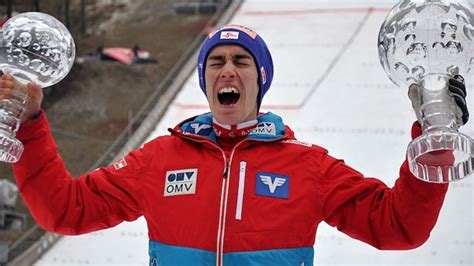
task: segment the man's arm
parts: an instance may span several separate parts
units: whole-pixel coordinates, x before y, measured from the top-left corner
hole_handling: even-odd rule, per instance
[[[448,186],[423,182],[415,178],[409,170],[405,161],[400,169],[400,177],[393,188],[388,187],[378,179],[372,178],[366,178],[360,173],[348,166],[342,161],[328,155],[323,158],[322,164],[323,188],[322,186],[324,218],[327,223],[350,236],[367,243],[379,249],[399,250],[416,248],[426,241],[437,220]]]
[[[0,79],[0,100],[9,98],[15,90],[21,90],[28,93],[28,98],[23,115],[21,117],[21,126],[16,136],[24,144],[24,151],[19,161],[12,165],[20,192],[31,213],[39,225],[50,231],[65,234],[80,234],[113,226],[125,220],[129,221],[138,218],[142,213],[144,201],[142,197],[140,179],[146,175],[149,158],[142,149],[133,152],[124,159],[128,162],[127,168],[110,167],[93,171],[74,180],[66,169],[63,161],[58,152],[50,131],[46,116],[40,109],[43,93],[40,87],[31,83],[26,86],[20,84],[9,75],[3,75]]]
[[[30,122],[21,127],[17,135],[18,139],[23,142],[25,149],[23,154],[19,161],[12,165],[21,195],[37,223],[48,231],[64,234],[80,234],[114,226],[121,222],[134,220],[143,214],[144,205],[143,193],[141,192],[143,181],[148,171],[149,158],[144,149],[136,150],[123,159],[127,167],[114,165],[96,170],[74,179],[67,170],[62,159],[58,153],[44,113],[40,112],[38,119]]]
[[[422,181],[413,176],[409,169],[407,161],[403,163],[400,169],[400,176],[393,188],[388,188],[382,181],[372,178],[366,178],[360,173],[346,165],[343,161],[335,159],[328,155],[322,159],[323,196],[325,221],[354,238],[361,240],[380,249],[408,249],[418,247],[428,239],[431,231],[435,225],[448,188],[448,184],[433,184]],[[449,93],[457,107],[457,117],[459,126],[468,122],[469,115],[466,102],[466,89],[461,76],[455,76],[448,84]],[[416,95],[416,86],[410,86],[409,96],[419,119],[420,119],[419,111],[421,103]],[[412,129],[412,139],[421,136],[422,132],[419,122],[414,122]],[[437,156],[437,160],[452,162],[453,158],[452,153],[439,152]]]

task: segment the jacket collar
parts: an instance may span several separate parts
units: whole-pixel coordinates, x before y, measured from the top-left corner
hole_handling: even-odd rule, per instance
[[[248,129],[248,133],[244,137],[248,139],[260,141],[271,141],[293,136],[293,132],[287,127],[284,124],[281,117],[275,114],[268,112],[269,113],[260,114],[257,118],[256,126]],[[213,118],[211,113],[208,113],[190,118],[177,125],[172,132],[182,133],[188,136],[196,136],[203,137],[215,142],[219,136],[219,130],[216,130],[213,124]]]

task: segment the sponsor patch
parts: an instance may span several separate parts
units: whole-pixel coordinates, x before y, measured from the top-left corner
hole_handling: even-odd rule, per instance
[[[113,165],[116,171],[117,170],[118,170],[127,166],[127,164],[125,158],[121,158],[123,159],[120,159],[114,162]]]
[[[250,28],[239,25],[227,25],[222,27],[221,27],[212,32],[208,35],[208,38],[212,38],[216,33],[222,30],[229,29],[227,30],[233,29],[241,31],[245,33],[250,37],[253,39],[256,39],[257,35],[257,33],[251,29]]]
[[[312,144],[307,142],[296,140],[283,140],[282,143],[287,143],[299,145],[308,147],[312,147]]]
[[[289,195],[289,176],[277,174],[261,172],[257,172],[256,177],[256,195],[271,197],[286,199],[288,199]]]
[[[235,39],[235,40],[239,38],[239,32],[235,31],[222,31],[220,34],[220,39]]]
[[[196,193],[196,189],[198,169],[194,168],[195,169],[188,169],[169,171],[166,172],[166,179],[164,191],[164,196],[170,196],[181,195],[194,194]]]
[[[211,125],[195,123],[193,123],[189,126],[194,129],[194,133],[198,135],[203,135],[205,136],[209,135],[212,130],[212,126]]]
[[[262,65],[262,67],[260,69],[262,79],[262,83],[265,84],[266,84],[267,79],[265,69]]]
[[[276,127],[274,123],[270,122],[261,122],[263,123],[259,123],[255,128],[251,129],[249,135],[255,134],[259,134],[276,136]]]

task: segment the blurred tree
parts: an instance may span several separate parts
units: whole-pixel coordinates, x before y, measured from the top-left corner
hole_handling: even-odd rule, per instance
[[[86,33],[87,29],[86,30],[87,25],[86,16],[86,7],[85,9],[86,4],[86,0],[81,0],[80,11],[80,19],[81,17],[80,30],[81,34],[83,37]]]
[[[10,18],[12,15],[12,0],[7,0],[7,18]]]
[[[70,14],[69,15],[70,9],[70,0],[63,0],[64,2],[64,22],[67,28],[71,27],[70,26],[69,20]]]
[[[40,10],[39,4],[39,0],[33,0],[34,10],[37,12],[41,11]]]

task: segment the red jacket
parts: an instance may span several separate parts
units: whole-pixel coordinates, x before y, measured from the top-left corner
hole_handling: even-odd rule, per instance
[[[210,126],[210,114],[187,120],[171,131],[171,135],[158,137],[106,168],[101,168],[74,179],[66,170],[53,141],[45,115],[41,115],[39,119],[22,126],[17,136],[24,143],[25,151],[19,162],[13,165],[14,171],[21,194],[37,223],[49,231],[64,234],[81,234],[114,226],[123,221],[133,221],[143,214],[148,224],[151,263],[157,262],[161,265],[180,265],[191,261],[214,264],[241,264],[296,265],[313,263],[313,247],[318,224],[323,221],[354,238],[361,240],[379,249],[408,249],[417,247],[426,241],[436,222],[448,185],[431,184],[420,181],[411,174],[405,161],[400,168],[400,177],[392,189],[377,179],[366,177],[340,160],[331,157],[325,149],[295,140],[292,131],[282,123],[279,117],[271,113],[259,116],[257,127],[233,148],[229,156],[217,145],[215,133]]]

